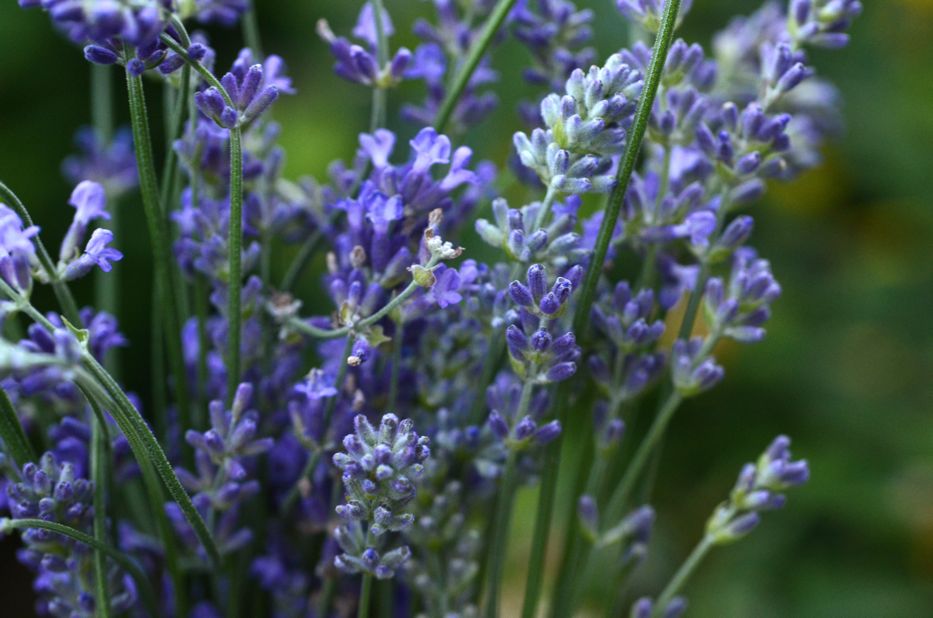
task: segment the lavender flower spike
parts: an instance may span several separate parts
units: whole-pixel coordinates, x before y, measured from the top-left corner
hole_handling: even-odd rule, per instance
[[[745,464],[728,500],[719,506],[707,522],[707,537],[715,544],[726,544],[742,538],[760,523],[760,512],[782,508],[787,500],[782,491],[805,484],[810,478],[809,466],[805,460],[791,461],[790,439],[785,436],[778,436],[770,445],[755,464]]]
[[[346,502],[336,508],[342,522],[335,532],[335,537],[343,552],[334,558],[334,564],[341,570],[349,573],[366,572],[382,579],[391,578],[410,556],[409,548],[403,545],[387,550],[384,535],[408,529],[414,523],[414,515],[401,511],[415,496],[415,483],[425,470],[423,464],[430,454],[429,439],[415,433],[411,419],[400,420],[393,413],[383,415],[378,429],[374,428],[362,414],[354,418],[355,431],[343,438],[344,451],[334,454],[333,463],[343,471],[342,479],[346,492]]]

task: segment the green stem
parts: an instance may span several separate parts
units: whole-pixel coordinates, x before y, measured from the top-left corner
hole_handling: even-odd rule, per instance
[[[60,534],[102,552],[129,573],[137,583],[144,604],[153,617],[160,615],[156,609],[155,596],[149,580],[140,567],[123,552],[111,546],[100,542],[92,536],[63,524],[44,520],[26,518],[28,519],[0,519],[0,530],[40,528]]]
[[[682,401],[681,395],[673,391],[668,397],[653,422],[646,435],[641,442],[626,470],[621,481],[614,491],[606,509],[606,521],[616,521],[623,516],[631,495],[650,455],[664,434],[669,423]]]
[[[247,0],[247,9],[245,13],[242,17],[242,24],[243,36],[247,46],[253,51],[255,56],[260,59],[264,56],[262,48],[260,34],[254,0]]]
[[[195,313],[197,322],[198,346],[199,352],[198,356],[197,375],[199,388],[198,395],[198,404],[192,420],[194,429],[201,430],[206,426],[204,415],[207,405],[207,396],[206,389],[208,374],[207,349],[210,344],[207,331],[208,309],[208,295],[205,277],[199,274],[195,276],[193,293]]]
[[[282,291],[290,291],[294,286],[316,252],[319,243],[323,236],[321,230],[315,230],[306,240],[291,263],[279,286]]]
[[[288,324],[297,330],[315,338],[328,339],[342,337],[374,324],[390,313],[418,291],[422,287],[413,280],[406,288],[375,313],[352,324],[336,329],[326,330],[315,327],[298,318],[289,319]],[[431,269],[437,265],[437,260],[432,258],[424,268]]]
[[[166,347],[174,378],[180,425],[185,428],[190,427],[189,407],[191,403],[188,396],[187,378],[180,340],[181,332],[177,317],[179,313],[176,296],[172,293],[172,255],[162,220],[157,178],[155,169],[142,80],[127,73],[127,84],[131,123],[143,205],[148,225],[155,265],[155,271],[160,297],[156,301],[163,313]]]
[[[499,615],[499,599],[505,559],[507,552],[507,541],[514,501],[516,474],[516,461],[517,457],[515,451],[510,451],[507,459],[502,477],[493,523],[492,535],[488,542],[489,557],[486,572],[486,611],[484,615],[488,618],[494,618]]]
[[[665,4],[661,27],[655,40],[646,80],[619,169],[616,183],[607,203],[606,212],[597,239],[596,245],[574,316],[573,330],[579,336],[588,324],[591,309],[602,269],[637,159],[660,82],[673,34],[676,17],[680,6],[680,0],[671,0]],[[542,484],[532,550],[532,556],[542,557],[546,555],[556,491],[562,439],[558,438],[550,447],[551,454],[547,459],[542,478]],[[565,427],[570,415],[569,407],[570,391],[569,382],[565,382],[559,390],[557,400],[560,405],[558,412],[559,419]],[[537,608],[541,585],[536,585],[531,589],[532,597],[526,595],[527,617],[533,616]]]
[[[616,179],[616,183],[609,197],[604,218],[598,234],[594,252],[580,295],[574,319],[574,329],[577,333],[588,321],[602,269],[638,157],[651,112],[657,93],[673,35],[676,18],[680,5],[680,0],[670,0],[665,3],[661,26],[657,34],[648,68],[645,82]]]
[[[383,19],[385,10],[383,0],[373,0],[372,4],[374,25],[376,32],[376,50],[378,69],[380,71],[387,65],[389,54],[388,43]],[[386,126],[386,90],[377,83],[373,87],[373,100],[371,114],[370,131],[373,132],[377,129]]]
[[[88,397],[88,402],[93,410],[90,463],[92,480],[94,484],[93,507],[93,534],[102,546],[107,542],[106,522],[107,518],[106,514],[107,468],[109,445],[108,433],[105,419],[100,408],[92,398]],[[111,615],[109,597],[107,590],[107,577],[104,552],[96,548],[94,558],[94,565],[96,604],[96,609],[100,618],[107,618]]]
[[[91,114],[95,133],[102,144],[108,145],[112,139],[114,127],[113,112],[111,67],[96,65],[91,66]],[[120,268],[108,273],[97,271],[94,280],[95,306],[98,310],[108,312],[119,320]],[[120,226],[120,210],[118,201],[111,199],[108,227],[116,238],[122,238]],[[117,375],[120,369],[118,360],[119,350],[115,348],[108,351],[105,363],[110,371]]]
[[[710,550],[715,544],[707,534],[694,549],[672,578],[668,584],[657,598],[652,615],[659,617],[664,615],[664,610],[678,593],[691,576]]]
[[[499,489],[492,535],[488,542],[488,559],[486,593],[486,617],[491,618],[498,616],[500,592],[504,565],[508,546],[508,536],[516,490],[517,472],[517,450],[510,448]],[[534,387],[533,381],[527,379],[523,385],[521,396],[515,418],[519,419],[524,418],[528,411]]]
[[[90,354],[85,354],[83,365],[104,389],[116,407],[113,411],[115,419],[129,441],[137,460],[148,459],[156,470],[173,500],[178,504],[184,516],[214,564],[220,564],[220,555],[216,545],[202,518],[192,503],[190,498],[178,479],[171,464],[146,423],[123,391],[106,371]]]
[[[241,308],[242,280],[242,233],[243,179],[242,129],[238,126],[230,129],[230,210],[228,236],[228,303],[227,307],[228,331],[228,375],[227,388],[228,402],[232,401],[239,383],[241,374],[240,349],[242,312]]]
[[[398,398],[399,380],[401,367],[403,335],[404,335],[404,321],[402,317],[399,317],[396,323],[396,329],[393,338],[393,348],[392,352],[389,396],[387,409],[390,411],[395,411]]]
[[[517,0],[499,0],[476,40],[473,44],[461,68],[440,107],[433,125],[438,132],[442,132],[452,116],[455,107],[467,86],[474,72],[508,14]]]
[[[359,598],[357,614],[357,618],[367,618],[369,614],[370,599],[372,590],[373,580],[373,576],[369,573],[364,573],[362,577],[362,581]]]
[[[37,457],[30,443],[8,396],[4,389],[0,387],[0,440],[6,452],[11,456],[15,463],[20,468],[27,463],[37,461]]]

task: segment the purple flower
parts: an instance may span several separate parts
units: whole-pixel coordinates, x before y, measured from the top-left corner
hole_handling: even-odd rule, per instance
[[[360,12],[357,23],[353,30],[353,35],[365,43],[365,47],[354,44],[344,37],[336,37],[325,20],[320,20],[317,25],[318,34],[330,45],[330,50],[336,61],[334,69],[339,76],[350,81],[378,88],[388,88],[397,85],[402,79],[412,59],[412,53],[407,48],[399,48],[391,59],[383,66],[379,65],[377,49],[378,45],[374,11],[371,4],[366,2]],[[383,33],[387,39],[395,32],[387,11],[383,9],[381,17]],[[384,50],[387,56],[389,50]]]
[[[18,214],[4,204],[0,203],[0,276],[12,287],[22,293],[28,294],[32,286],[32,274],[33,268],[37,261],[35,249],[32,239],[38,234],[39,230],[38,226],[23,227],[23,223]]]
[[[731,543],[745,536],[760,523],[760,512],[782,508],[787,500],[782,491],[807,483],[810,475],[808,463],[804,460],[791,461],[790,439],[785,436],[779,436],[769,446],[755,464],[746,464],[742,469],[728,501],[719,506],[708,520],[706,534],[711,541],[717,544]]]
[[[439,307],[444,308],[459,303],[463,298],[460,293],[461,279],[459,272],[455,269],[441,265],[435,272],[436,280],[435,284],[430,288],[429,295]]]
[[[757,259],[757,253],[751,248],[742,248],[735,252],[732,271],[727,289],[720,278],[711,278],[707,284],[705,298],[707,315],[715,331],[743,342],[755,342],[761,340],[765,333],[763,326],[771,316],[770,305],[781,295],[781,288],[771,273],[769,261]]]
[[[717,364],[706,348],[702,339],[696,338],[689,341],[679,340],[674,343],[671,354],[671,363],[672,381],[679,392],[686,397],[697,395],[713,387],[721,381],[724,376],[724,369]]]
[[[75,143],[79,152],[65,159],[62,166],[63,174],[70,182],[77,183],[86,179],[102,184],[111,200],[115,199],[137,186],[137,171],[131,133],[128,128],[122,128],[115,133],[110,143],[103,143],[97,131],[89,127],[85,127],[76,132]]]
[[[124,255],[118,250],[108,246],[113,239],[113,235],[111,231],[104,229],[96,229],[92,234],[82,254],[76,259],[68,263],[64,268],[62,278],[68,281],[84,276],[92,270],[94,266],[98,266],[103,272],[110,272],[112,268],[111,261],[120,261]]]
[[[201,112],[213,120],[221,127],[230,128],[238,125],[247,126],[256,120],[278,97],[280,93],[292,93],[291,81],[282,74],[284,66],[279,56],[270,56],[261,64],[254,64],[252,52],[248,49],[242,49],[230,71],[224,75],[220,80],[231,100],[228,102],[217,88],[212,86],[195,94],[195,100]]]
[[[196,16],[199,22],[206,24],[210,24],[214,23],[229,27],[235,25],[249,8],[249,0],[196,0]]]

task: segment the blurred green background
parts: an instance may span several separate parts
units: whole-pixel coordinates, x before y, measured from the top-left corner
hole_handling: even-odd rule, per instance
[[[706,516],[731,486],[740,464],[755,457],[775,434],[786,431],[795,441],[795,452],[811,461],[814,481],[793,495],[786,511],[771,515],[750,539],[715,553],[689,586],[692,616],[891,617],[933,616],[933,213],[933,85],[933,0],[866,0],[865,13],[852,30],[853,46],[841,52],[813,54],[818,70],[841,88],[847,131],[827,151],[825,165],[791,185],[776,188],[755,211],[757,226],[753,242],[770,261],[785,290],[763,344],[723,349],[728,380],[711,394],[689,404],[678,417],[665,447],[657,498],[659,528],[649,561],[636,586],[639,592],[656,592],[699,536]],[[59,238],[70,220],[69,190],[58,169],[69,152],[74,129],[89,120],[88,69],[79,52],[53,33],[41,12],[23,12],[10,1],[0,4],[0,177],[20,194],[49,239]],[[258,0],[264,47],[285,57],[300,93],[275,106],[288,154],[288,175],[323,174],[328,161],[352,155],[356,134],[368,125],[369,93],[332,75],[328,52],[313,31],[316,19],[326,17],[338,33],[350,30],[360,3],[295,0]],[[128,225],[117,244],[128,256],[117,268],[126,280],[124,329],[133,342],[124,355],[127,383],[141,394],[148,392],[149,279],[146,236],[139,204],[131,198],[123,206]],[[494,64],[501,72],[499,111],[466,138],[481,157],[504,162],[517,121],[513,103],[529,93],[518,77],[527,56],[513,41],[500,48]],[[703,44],[736,13],[754,11],[759,1],[697,0],[682,34]],[[602,58],[624,43],[626,27],[607,0],[579,1],[599,14],[594,26]],[[393,43],[415,46],[409,26],[415,16],[430,11],[426,2],[387,0],[398,32]],[[522,580],[534,501],[529,493],[520,501],[512,575]],[[2,586],[8,609],[28,591],[28,581],[4,559]],[[238,32],[212,31],[224,67],[238,48]],[[421,96],[416,85],[391,95],[390,115],[405,95]],[[614,594],[597,577],[591,594]],[[150,90],[154,117],[161,113],[155,87]],[[90,288],[78,291],[90,303]],[[310,277],[304,291],[316,289]]]

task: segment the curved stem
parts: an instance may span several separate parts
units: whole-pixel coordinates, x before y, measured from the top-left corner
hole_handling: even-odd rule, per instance
[[[413,280],[406,288],[375,313],[352,324],[336,329],[327,330],[318,328],[298,318],[288,319],[288,324],[297,330],[312,337],[324,339],[337,338],[347,335],[376,323],[403,303],[422,287]],[[424,268],[431,269],[439,263],[433,257]]]
[[[491,618],[499,615],[499,596],[502,580],[502,573],[508,546],[508,535],[516,491],[517,471],[517,451],[510,448],[499,488],[492,534],[487,546],[488,556],[486,599],[486,617]],[[526,380],[523,385],[521,396],[515,418],[520,419],[526,415],[530,405],[534,384],[531,380]]]
[[[137,564],[127,557],[125,553],[109,545],[100,542],[93,537],[83,532],[62,524],[39,519],[28,519],[6,519],[0,520],[0,530],[18,529],[23,530],[33,528],[45,529],[63,535],[94,549],[102,552],[129,573],[137,583],[145,606],[153,617],[159,615],[156,609],[155,596],[148,578]]]
[[[468,55],[454,81],[447,93],[439,109],[433,125],[438,132],[442,132],[449,121],[458,102],[482,58],[509,12],[517,0],[499,0],[483,27],[483,29],[469,51]]]
[[[705,535],[678,570],[657,599],[651,616],[664,616],[664,610],[692,575],[714,544],[709,536]]]
[[[242,136],[240,126],[230,129],[230,213],[228,225],[228,300],[227,308],[228,334],[227,392],[228,402],[233,400],[240,378],[241,365],[240,360],[241,323],[242,319],[241,303],[242,285],[242,237],[243,171]]]

